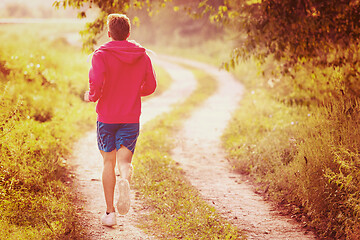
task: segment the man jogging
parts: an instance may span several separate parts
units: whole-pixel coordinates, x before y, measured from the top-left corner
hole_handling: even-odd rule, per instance
[[[132,167],[131,162],[139,132],[139,120],[141,112],[141,97],[149,95],[155,91],[156,85],[156,80],[151,61],[144,48],[134,42],[127,40],[130,34],[130,30],[131,26],[128,17],[122,14],[110,14],[107,19],[108,35],[111,40],[100,47],[94,52],[92,59],[92,65],[89,72],[89,91],[84,94],[84,101],[97,102],[96,110],[97,114],[97,135],[98,147],[102,155],[104,164],[102,176],[102,180],[106,204],[106,212],[101,218],[102,225],[111,226],[116,225],[116,218],[114,204],[114,193],[116,182],[115,167],[117,162],[121,177],[118,183],[119,194],[119,198],[116,205],[119,214],[125,215],[130,210],[130,189],[129,184],[132,171]]]

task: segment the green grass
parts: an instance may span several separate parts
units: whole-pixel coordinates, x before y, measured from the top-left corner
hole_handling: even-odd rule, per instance
[[[322,107],[315,104],[288,104],[284,99],[294,97],[298,99],[306,97],[301,103],[305,102],[318,101],[322,96],[318,95],[317,99],[311,97],[318,88],[311,92],[281,96],[276,94],[276,89],[267,89],[265,80],[258,78],[257,87],[247,92],[226,131],[223,136],[223,141],[233,168],[241,173],[249,175],[259,185],[259,189],[271,199],[285,206],[291,214],[297,216],[298,220],[314,228],[321,237],[335,239],[357,239],[360,232],[360,213],[359,209],[360,197],[360,164],[360,132],[358,126],[358,120],[360,116],[359,105],[360,101],[347,96],[337,99],[328,97]],[[254,82],[248,81],[248,86],[254,86]],[[245,76],[246,72],[238,75]]]
[[[0,26],[1,37],[0,52],[0,100],[1,104],[0,113],[0,217],[1,239],[54,239],[75,238],[81,234],[81,226],[76,224],[76,214],[72,203],[71,180],[68,176],[66,158],[70,154],[72,144],[82,133],[90,128],[92,119],[96,116],[92,110],[93,106],[83,103],[81,96],[87,86],[87,70],[86,55],[82,54],[80,50],[68,45],[60,35],[74,30],[74,24],[56,26],[43,24],[27,25],[9,24]]]
[[[237,239],[241,238],[241,234],[231,225],[217,214],[214,208],[205,203],[196,189],[194,189],[184,177],[182,171],[171,157],[170,153],[174,143],[172,140],[181,127],[181,123],[190,115],[192,111],[216,90],[216,82],[212,77],[198,71],[194,71],[199,82],[196,90],[185,102],[178,105],[170,112],[146,124],[142,133],[140,136],[134,160],[135,173],[134,177],[135,183],[135,188],[139,190],[140,196],[147,208],[151,209],[148,215],[141,217],[141,227],[147,231],[161,239]]]

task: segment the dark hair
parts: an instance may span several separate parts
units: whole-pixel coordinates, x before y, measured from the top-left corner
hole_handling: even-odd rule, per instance
[[[107,20],[108,29],[110,32],[111,37],[115,40],[121,41],[127,39],[130,33],[131,27],[129,18],[126,15],[122,14],[109,14]]]

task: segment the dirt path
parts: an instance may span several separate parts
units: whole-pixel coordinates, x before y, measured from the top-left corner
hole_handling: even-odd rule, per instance
[[[178,141],[177,146],[173,151],[173,157],[180,165],[185,170],[186,176],[195,187],[200,190],[202,196],[232,223],[247,234],[248,239],[299,239],[315,239],[313,234],[302,229],[301,226],[288,216],[282,216],[271,203],[264,201],[261,196],[255,194],[252,187],[247,183],[242,180],[241,176],[230,171],[228,163],[225,158],[226,154],[222,148],[220,138],[225,127],[233,112],[237,106],[242,94],[243,90],[242,86],[227,72],[219,70],[211,66],[191,61],[169,57],[168,59],[176,62],[189,64],[194,67],[199,68],[215,76],[219,82],[219,90],[205,102],[185,123],[182,129],[177,137]]]
[[[183,129],[179,134],[177,147],[173,151],[173,158],[180,163],[190,181],[201,193],[204,199],[214,206],[227,219],[246,233],[249,239],[314,239],[313,233],[307,233],[297,223],[287,216],[281,216],[277,210],[269,203],[264,201],[260,196],[254,193],[251,186],[242,180],[240,176],[231,172],[225,157],[225,153],[221,147],[220,137],[227,123],[241,98],[243,90],[242,86],[232,78],[230,74],[207,65],[191,61],[168,57],[160,59],[154,59],[156,63],[164,67],[173,79],[173,83],[168,91],[143,103],[143,111],[141,119],[142,125],[160,114],[170,110],[172,104],[182,101],[195,89],[196,83],[194,77],[190,72],[171,62],[184,63],[201,69],[215,76],[220,81],[219,90],[202,105],[185,123]],[[104,201],[101,180],[102,161],[96,145],[96,131],[91,131],[76,144],[74,156],[72,163],[76,177],[77,193],[81,199],[78,205],[84,207],[78,209],[81,217],[83,226],[87,229],[88,234],[84,239],[154,239],[153,235],[149,237],[136,227],[137,223],[136,218],[145,212],[141,203],[134,197],[136,193],[132,189],[132,207],[129,213],[124,217],[117,216],[118,225],[112,228],[101,226],[99,219],[104,209]]]
[[[172,105],[183,101],[195,90],[197,82],[195,78],[191,72],[177,65],[167,61],[158,56],[153,56],[153,62],[158,65],[164,68],[169,74],[173,81],[172,84],[168,90],[157,97],[152,98],[142,103],[142,112],[140,121],[142,125],[162,113],[169,112]]]
[[[105,209],[105,204],[101,180],[102,164],[102,158],[97,148],[95,129],[87,134],[75,144],[73,158],[68,162],[71,164],[75,178],[76,194],[79,200],[77,205],[82,224],[88,234],[83,238],[89,240],[110,239],[139,240],[154,239],[154,237],[145,235],[140,229],[136,227],[137,223],[136,219],[144,213],[141,202],[135,198],[136,193],[133,189],[131,192],[132,200],[132,206],[129,213],[125,216],[117,216],[118,225],[111,227],[105,227],[100,225],[100,218]],[[171,109],[171,105],[184,100],[196,88],[196,81],[191,72],[177,65],[166,62],[154,57],[154,63],[165,68],[173,80],[172,84],[168,90],[159,96],[151,98],[143,103],[141,122],[141,126],[145,123],[162,113],[169,111]]]
[[[96,136],[96,131],[94,130],[85,135],[74,147],[75,151],[71,163],[76,179],[75,183],[76,189],[75,191],[78,197],[78,213],[80,214],[81,224],[85,229],[87,233],[84,237],[84,239],[94,240],[103,239],[154,239],[146,235],[136,227],[136,213],[141,214],[141,204],[134,197],[135,193],[132,190],[132,207],[130,211],[125,217],[117,216],[118,225],[111,227],[105,227],[100,224],[100,218],[105,209],[105,204],[101,180],[102,162],[102,157],[97,149]]]

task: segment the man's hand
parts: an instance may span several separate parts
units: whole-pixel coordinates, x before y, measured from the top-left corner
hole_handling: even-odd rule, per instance
[[[84,101],[89,102],[90,102],[89,97],[89,91],[86,91],[84,94]]]

